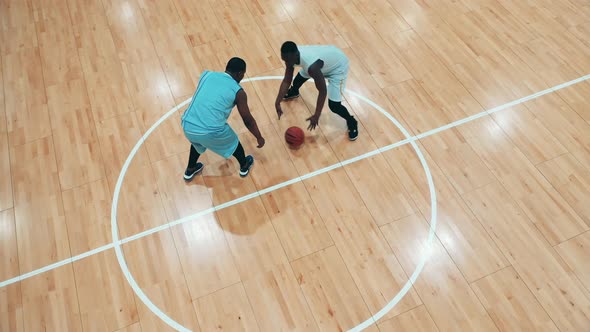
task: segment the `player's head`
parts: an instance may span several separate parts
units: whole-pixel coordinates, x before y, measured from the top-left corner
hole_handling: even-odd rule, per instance
[[[246,70],[246,62],[242,59],[237,57],[233,57],[227,63],[225,71],[233,77],[236,81],[240,82],[243,78],[245,74]]]
[[[300,54],[296,44],[294,42],[290,41],[285,41],[281,47],[281,58],[287,65],[291,66],[295,64],[299,64],[300,58]]]

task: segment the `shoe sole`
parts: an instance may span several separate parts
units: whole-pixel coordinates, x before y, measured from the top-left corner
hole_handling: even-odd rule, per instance
[[[296,95],[298,96],[287,97],[283,97],[283,100],[288,100],[295,99],[300,97],[300,95]]]

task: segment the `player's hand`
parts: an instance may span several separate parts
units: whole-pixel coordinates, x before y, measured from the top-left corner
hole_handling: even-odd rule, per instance
[[[283,113],[280,103],[276,103],[275,106],[276,111],[278,116],[279,121],[280,119],[280,118]]]
[[[308,125],[308,130],[314,130],[318,124],[319,122],[320,115],[318,114],[314,114],[314,115],[310,117],[307,119],[306,120],[310,122],[309,127]]]
[[[257,140],[258,145],[257,148],[262,148],[265,144],[265,139],[263,137],[259,137]]]

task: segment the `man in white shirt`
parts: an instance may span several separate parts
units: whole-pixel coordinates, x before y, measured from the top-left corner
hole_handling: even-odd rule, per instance
[[[342,93],[345,87],[349,66],[349,61],[344,52],[336,47],[329,45],[321,45],[297,46],[293,41],[286,41],[281,48],[281,57],[286,66],[285,75],[280,87],[275,106],[279,119],[283,112],[280,105],[281,100],[286,100],[299,97],[299,89],[309,78],[313,78],[317,89],[319,93],[315,113],[307,119],[310,123],[308,129],[313,130],[318,124],[321,113],[327,96],[330,110],[347,121],[349,140],[356,140],[358,136],[358,126],[357,121],[342,104]],[[294,66],[302,67],[293,81]],[[326,78],[330,84],[326,87]]]

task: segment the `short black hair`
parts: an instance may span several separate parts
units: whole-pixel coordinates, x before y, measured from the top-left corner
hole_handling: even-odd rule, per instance
[[[281,54],[285,54],[296,53],[298,50],[297,46],[294,42],[290,41],[287,41],[283,43],[281,47]]]
[[[226,66],[226,71],[232,73],[238,73],[246,70],[246,62],[242,59],[238,57],[232,57],[228,62]]]

